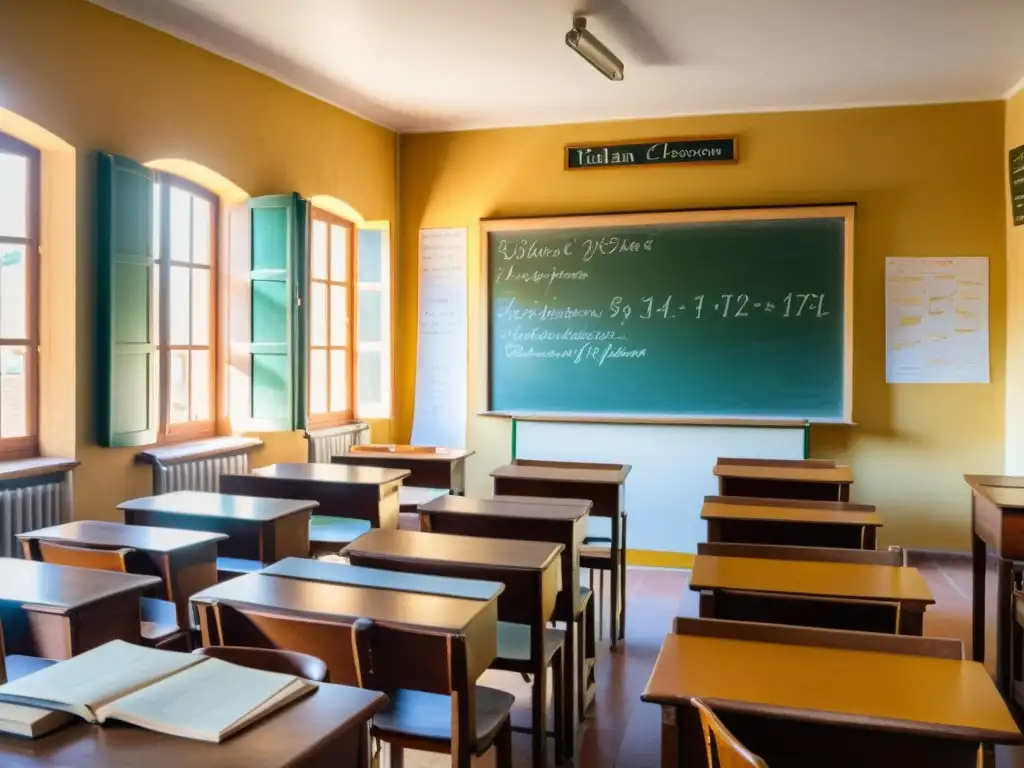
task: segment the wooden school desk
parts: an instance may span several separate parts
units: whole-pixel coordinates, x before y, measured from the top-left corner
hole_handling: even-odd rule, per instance
[[[706,496],[700,517],[707,522],[707,542],[774,544],[782,545],[876,549],[876,532],[884,522],[873,506],[838,502],[721,496]]]
[[[411,473],[404,481],[405,486],[414,487],[444,489],[455,495],[463,495],[465,491],[465,462],[475,451],[455,448],[365,444],[351,447],[346,453],[332,457],[332,463],[340,464],[382,467],[407,470]]]
[[[725,590],[783,595],[889,602],[899,604],[899,634],[922,635],[924,610],[935,601],[929,588],[917,568],[845,563],[738,558],[697,555],[694,560],[690,581],[690,589],[709,593],[712,597],[716,591]],[[705,616],[706,601],[701,599],[701,616]]]
[[[983,666],[974,662],[895,653],[674,634],[667,636],[641,699],[662,706],[662,766],[705,765],[702,739],[690,698],[699,697],[718,713],[739,739],[769,763],[790,768],[862,768],[869,765],[910,765],[932,768],[975,768],[978,742],[1017,744],[1024,740]],[[798,759],[785,749],[818,752]]]
[[[6,653],[54,659],[66,659],[115,639],[141,643],[140,598],[143,592],[161,583],[158,577],[61,566],[13,558],[0,558],[0,618],[4,626]]]
[[[128,565],[140,567],[137,572],[152,573],[161,576],[164,589],[163,598],[175,604],[179,627],[190,627],[189,600],[191,595],[217,582],[217,545],[228,538],[226,534],[197,531],[127,525],[100,521],[77,521],[16,535],[21,542],[25,557],[32,560],[42,560],[37,542],[42,541],[105,549],[129,548],[140,554],[144,561]]]
[[[219,744],[174,737],[111,721],[101,727],[75,722],[37,740],[31,740],[0,734],[0,763],[6,768],[38,768],[42,766],[88,768],[221,768],[248,766],[255,768],[335,768],[339,766],[366,768],[369,764],[368,721],[387,705],[387,696],[378,692],[331,684],[319,684],[317,690],[254,724]]]
[[[994,651],[994,671],[997,688],[1005,695],[1010,696],[1011,666],[1011,597],[1014,579],[1014,561],[1024,560],[1024,477],[973,475],[964,475],[971,489],[973,602],[972,609],[972,656],[975,661],[985,662],[992,668],[992,654],[987,654],[991,624],[987,617],[986,579],[989,551],[993,553],[997,570]]]
[[[219,604],[289,616],[324,624],[325,630],[299,640],[313,644],[295,648],[280,637],[277,647],[311,653],[327,662],[332,682],[348,685],[357,685],[349,628],[358,618],[366,618],[383,623],[466,637],[468,680],[476,680],[491,664],[497,652],[497,600],[463,599],[437,595],[406,592],[251,573],[221,583],[193,596],[192,601],[199,613],[204,645],[261,645],[260,629],[254,626],[244,642],[219,636],[214,609]],[[414,655],[418,650],[412,646],[407,652]],[[341,636],[332,629],[341,627]]]
[[[309,516],[318,504],[310,500],[297,501],[275,498],[255,498],[251,496],[189,491],[180,491],[125,501],[117,507],[123,511],[126,524],[157,527],[206,531],[226,534],[229,538],[218,545],[220,567],[230,571],[252,569],[288,556],[308,556]]]
[[[816,467],[786,465],[778,466],[765,463],[751,464],[729,463],[717,463],[713,471],[719,482],[719,496],[730,496],[799,499],[848,502],[853,479],[849,466],[826,467]]]
[[[626,561],[625,482],[631,470],[630,465],[543,461],[518,459],[511,464],[500,466],[491,472],[494,496],[533,496],[590,500],[593,504],[590,514],[595,517],[608,517],[611,523],[610,553],[612,562],[610,603],[611,647],[615,650],[618,640],[625,637],[626,593]]]

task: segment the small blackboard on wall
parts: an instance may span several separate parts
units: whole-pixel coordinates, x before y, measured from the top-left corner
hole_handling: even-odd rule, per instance
[[[1011,212],[1014,226],[1024,225],[1024,145],[1012,149],[1009,153],[1009,169]]]
[[[737,158],[735,137],[694,137],[690,138],[672,138],[620,143],[587,145],[570,145],[565,148],[565,166],[567,170],[684,164],[702,164],[735,163]]]

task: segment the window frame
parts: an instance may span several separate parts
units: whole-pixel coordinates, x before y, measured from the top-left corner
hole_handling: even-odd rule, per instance
[[[216,437],[219,417],[217,379],[219,364],[217,344],[219,323],[218,306],[218,281],[220,230],[220,199],[216,193],[177,175],[162,171],[155,174],[154,183],[160,186],[159,203],[158,235],[159,250],[155,257],[158,290],[156,294],[157,310],[155,314],[158,366],[159,421],[157,431],[157,445]],[[197,268],[209,271],[209,332],[207,345],[170,344],[171,308],[170,295],[172,266],[188,266],[190,270],[190,297],[192,289],[191,272]],[[210,203],[210,259],[207,265],[177,262],[171,260],[170,239],[170,190],[173,186]],[[171,352],[180,351],[208,351],[209,402],[208,419],[171,423]],[[191,383],[192,367],[190,358],[189,369],[189,401],[191,406]],[[192,316],[190,303],[189,327],[191,342]]]
[[[307,315],[309,326],[306,342],[306,380],[305,393],[308,428],[317,429],[339,426],[352,420],[356,411],[356,366],[357,360],[355,326],[358,310],[357,306],[358,292],[356,287],[358,254],[358,231],[355,223],[317,206],[311,206],[307,275],[308,302]],[[342,411],[331,411],[331,352],[344,349],[346,360],[346,389],[347,409]],[[344,346],[331,344],[331,287],[344,285],[346,302],[346,342]],[[312,361],[314,351],[324,351],[326,355],[326,382],[327,412],[314,413],[312,409]],[[314,345],[311,325],[313,316],[312,308],[314,283],[324,284],[326,288],[325,324],[327,345]],[[344,283],[333,278],[331,261],[332,225],[342,226],[346,233],[346,273]],[[314,238],[312,232],[317,220],[325,223],[327,232],[326,255],[327,279],[314,278],[312,266]]]
[[[0,244],[14,244],[24,246],[26,255],[26,325],[27,337],[18,339],[0,337],[0,346],[22,346],[26,348],[25,366],[26,436],[0,438],[0,461],[38,457],[39,453],[39,397],[40,393],[39,354],[40,254],[41,209],[41,152],[35,147],[7,134],[0,133],[0,153],[17,155],[27,158],[29,166],[27,196],[27,238],[17,238],[0,234]]]

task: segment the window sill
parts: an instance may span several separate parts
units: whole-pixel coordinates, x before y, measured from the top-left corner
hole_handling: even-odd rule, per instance
[[[0,481],[27,478],[53,474],[71,471],[81,463],[73,459],[46,457],[37,457],[28,459],[5,461],[0,462]]]
[[[183,442],[165,446],[148,448],[135,454],[135,463],[165,466],[217,456],[248,453],[263,445],[262,439],[252,437],[229,436]]]
[[[355,420],[343,424],[329,427],[308,429],[302,434],[306,440],[326,438],[340,435],[360,432],[369,430],[369,425],[363,421]]]

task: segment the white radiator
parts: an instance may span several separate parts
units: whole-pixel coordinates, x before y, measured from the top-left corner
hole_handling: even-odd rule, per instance
[[[135,462],[152,466],[152,486],[154,495],[178,491],[197,491],[218,492],[221,474],[247,474],[250,470],[249,454],[262,445],[262,441],[253,437],[227,436],[156,447],[140,452],[135,457]]]
[[[305,436],[308,442],[307,459],[309,463],[330,463],[333,456],[342,455],[348,451],[353,445],[369,443],[369,425],[364,422],[353,422],[341,426],[318,430],[306,431]]]
[[[66,471],[47,475],[25,478],[0,485],[0,557],[21,557],[21,550],[15,534],[68,522],[72,519],[72,488],[71,471]]]

